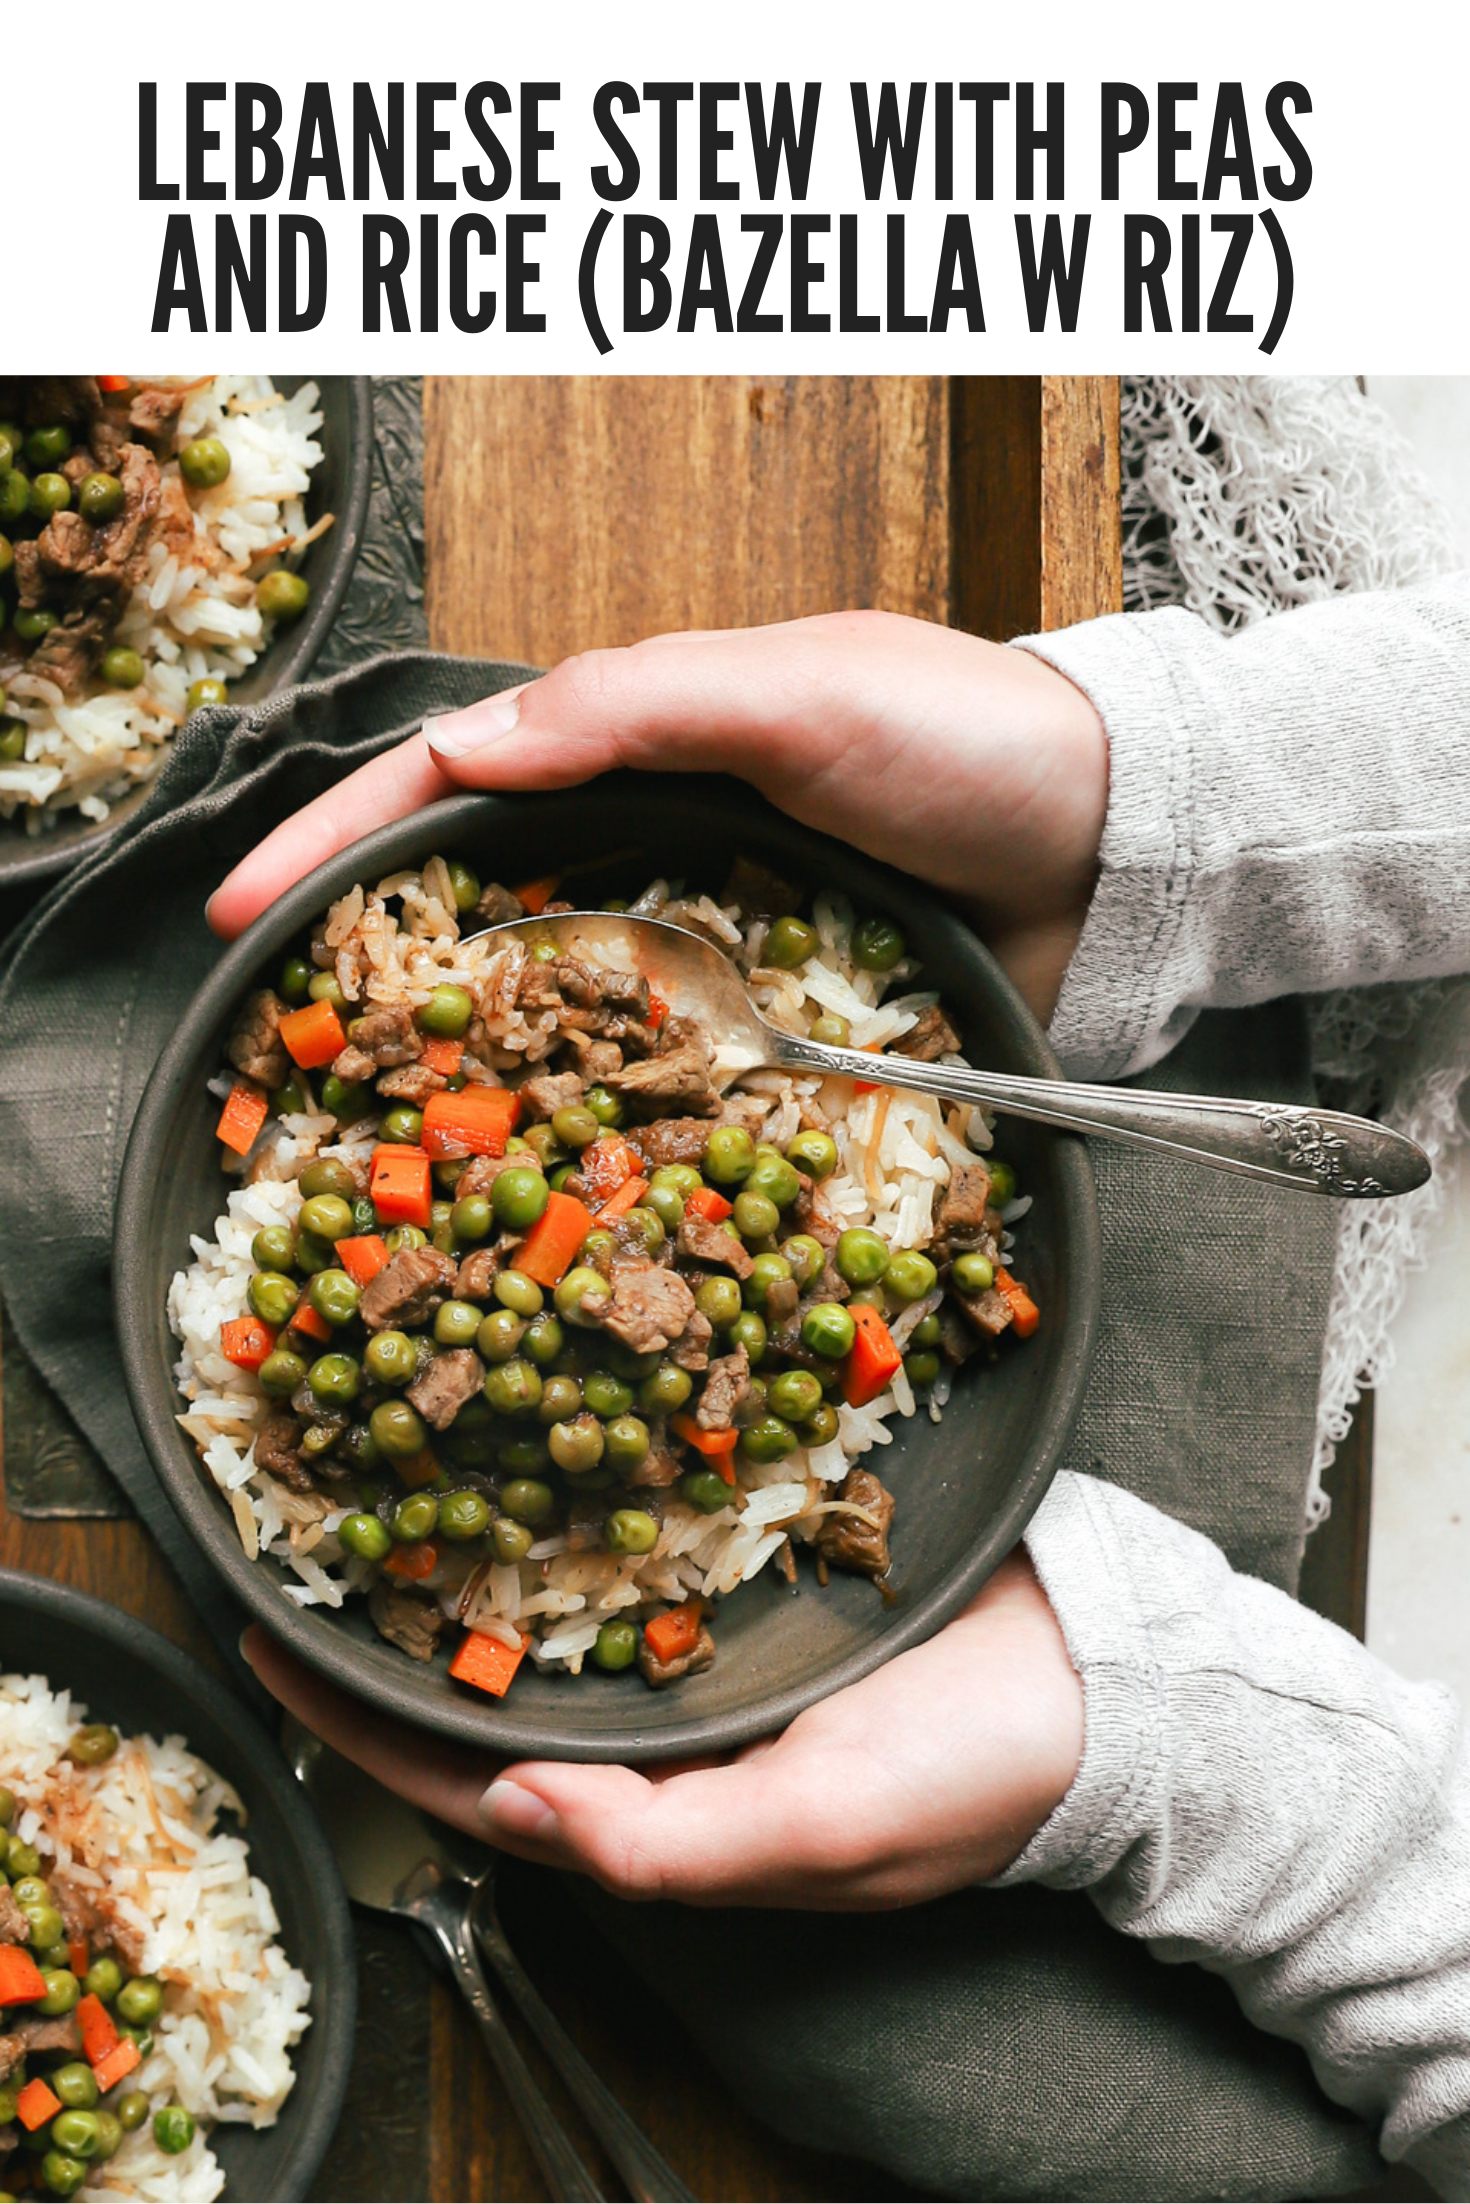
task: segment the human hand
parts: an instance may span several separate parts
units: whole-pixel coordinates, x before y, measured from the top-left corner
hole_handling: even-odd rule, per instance
[[[1019,1551],[1004,1562],[964,1613],[930,1640],[803,1713],[785,1732],[724,1761],[644,1774],[625,1767],[540,1761],[497,1770],[489,1758],[388,1720],[363,1721],[361,1706],[301,1665],[257,1627],[248,1632],[242,1649],[265,1685],[313,1731],[390,1787],[453,1825],[540,1864],[583,1871],[618,1897],[845,1911],[882,1909],[920,1901],[996,1876],[1012,1861],[1065,1795],[1081,1762],[1084,1696],[1054,1615],[1028,1559]]]
[[[787,813],[958,897],[1039,1018],[1049,1019],[1091,896],[1107,800],[1107,744],[1100,720],[1085,694],[1038,657],[918,620],[877,612],[845,612],[756,629],[663,636],[620,650],[596,650],[568,659],[542,678],[435,721],[288,819],[228,876],[209,904],[210,924],[231,939],[299,877],[372,828],[462,789],[524,790],[568,787],[615,767],[737,773]]]

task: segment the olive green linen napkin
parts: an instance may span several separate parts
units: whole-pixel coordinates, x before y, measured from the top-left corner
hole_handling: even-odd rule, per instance
[[[893,1916],[851,1919],[626,1908],[588,1894],[600,1924],[683,2013],[746,2101],[802,2141],[864,2153],[909,2184],[959,2196],[1330,2196],[1373,2179],[1379,2165],[1366,2129],[1326,2103],[1298,2054],[1250,2030],[1221,1986],[1192,1967],[1164,1968],[1102,1926],[1084,1900],[1036,1891],[972,1893]],[[58,886],[14,942],[0,985],[0,1279],[18,1335],[157,1534],[224,1643],[239,1625],[158,1488],[127,1409],[111,1322],[108,1263],[112,1200],[133,1110],[166,1036],[219,950],[203,921],[204,900],[223,873],[279,819],[433,713],[523,678],[526,669],[414,653],[377,661],[243,712],[217,708],[190,721],[150,802],[113,845]],[[1123,1483],[1218,1538],[1237,1563],[1288,1587],[1295,1581],[1331,1255],[1330,1207],[1098,1146],[1106,1290],[1098,1365],[1070,1462]],[[1268,1012],[1204,1018],[1158,1077],[1184,1087],[1288,1096],[1308,1092],[1300,1017],[1284,1005]]]

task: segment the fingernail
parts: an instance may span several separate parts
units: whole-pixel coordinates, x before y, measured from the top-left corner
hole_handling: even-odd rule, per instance
[[[502,1778],[493,1782],[481,1797],[478,1811],[492,1832],[554,1844],[559,1835],[558,1816],[544,1801],[515,1782]]]
[[[503,737],[515,728],[520,714],[520,697],[513,693],[493,696],[463,710],[424,719],[423,730],[429,748],[438,756],[453,759],[464,757]]]

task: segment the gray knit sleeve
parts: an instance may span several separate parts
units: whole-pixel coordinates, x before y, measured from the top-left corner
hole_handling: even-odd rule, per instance
[[[1144,1069],[1167,1053],[1204,1007],[1244,1006],[1288,993],[1470,970],[1470,577],[1458,575],[1403,592],[1344,595],[1223,636],[1180,608],[1112,617],[1024,640],[1020,646],[1050,661],[1090,696],[1109,733],[1111,785],[1098,888],[1056,1010],[1051,1037],[1070,1074],[1111,1079]]]
[[[1384,2155],[1413,2162],[1446,2197],[1470,2194],[1470,1747],[1454,1697],[1442,1686],[1404,1682],[1345,1633],[1259,1581],[1236,1575],[1212,1543],[1120,1489],[1089,1477],[1061,1474],[1029,1529],[1026,1542],[1084,1684],[1087,1741],[1070,1793],[1002,1879],[1085,1889],[1112,1926],[1144,1939],[1163,1962],[1194,1961],[1225,1978],[1255,2025],[1302,2044],[1327,2095],[1378,2125]]]

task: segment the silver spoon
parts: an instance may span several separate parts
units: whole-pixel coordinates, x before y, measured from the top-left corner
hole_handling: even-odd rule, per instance
[[[559,952],[642,974],[673,1011],[696,1020],[721,1050],[723,1065],[842,1075],[994,1110],[1064,1130],[1120,1141],[1287,1187],[1348,1199],[1409,1193],[1431,1176],[1429,1157],[1408,1137],[1367,1119],[1313,1107],[1020,1077],[831,1046],[786,1033],[763,1018],[734,963],[710,941],[664,921],[603,912],[572,912],[515,921],[467,939],[523,937],[554,942]]]

